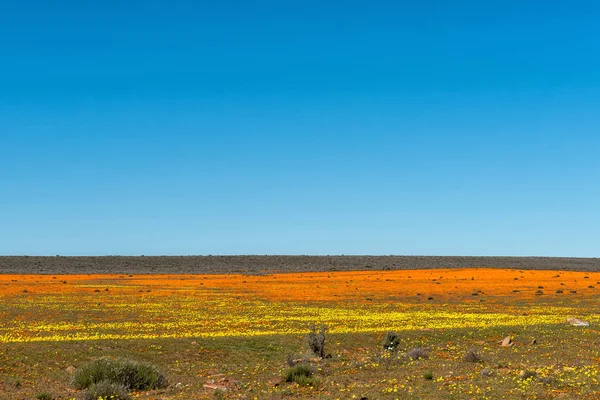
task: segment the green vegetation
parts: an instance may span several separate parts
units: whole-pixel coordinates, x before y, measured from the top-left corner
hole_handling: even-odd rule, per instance
[[[313,372],[309,366],[300,364],[286,370],[284,377],[285,382],[294,382],[301,386],[313,386],[315,382],[313,377]]]
[[[400,339],[398,333],[394,331],[387,331],[384,337],[383,344],[383,349],[387,351],[396,352],[398,348],[400,341]]]
[[[123,385],[115,383],[114,383],[107,380],[92,384],[83,394],[82,400],[129,400],[133,399],[129,393],[127,388]]]
[[[84,365],[76,371],[73,377],[73,386],[77,389],[85,389],[96,383],[104,382],[108,382],[120,385],[129,390],[141,390],[154,389],[166,387],[168,383],[164,375],[154,366],[148,363],[142,363],[125,359],[120,359],[100,358]]]

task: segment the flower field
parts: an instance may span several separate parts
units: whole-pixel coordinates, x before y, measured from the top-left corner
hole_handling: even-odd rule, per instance
[[[194,275],[0,275],[0,399],[34,398],[38,392],[53,391],[55,398],[73,398],[78,394],[70,388],[68,368],[97,357],[121,355],[152,362],[165,370],[172,383],[167,389],[135,395],[147,399],[242,398],[246,399],[305,398],[347,399],[365,397],[369,399],[438,398],[600,398],[598,363],[600,359],[600,335],[596,330],[600,320],[600,273],[471,268],[426,270]],[[321,361],[308,358],[314,367],[318,384],[310,388],[280,382],[287,356],[306,357],[305,337],[311,324],[326,324],[330,357]],[[391,355],[380,349],[384,332],[393,330],[401,335],[401,352]],[[428,359],[411,360],[402,353],[417,346],[429,349]],[[482,355],[482,362],[470,363],[461,360],[466,350],[474,348]],[[564,322],[568,316],[589,320],[591,327],[571,327]],[[504,349],[496,342],[509,334],[515,345]],[[534,375],[524,379],[523,371],[530,371]],[[423,378],[424,373],[431,373],[432,379]]]

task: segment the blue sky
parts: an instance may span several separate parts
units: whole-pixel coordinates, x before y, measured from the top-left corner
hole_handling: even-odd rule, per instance
[[[600,28],[600,6],[595,2],[529,2],[432,1],[408,2],[308,1],[171,2],[0,1],[0,254],[42,255],[167,254],[388,254],[600,256]]]

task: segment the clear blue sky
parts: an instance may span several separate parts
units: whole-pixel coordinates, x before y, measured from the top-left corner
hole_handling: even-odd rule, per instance
[[[208,3],[189,1],[0,1],[0,254],[54,255],[153,254],[391,254],[600,256],[600,6],[598,2],[528,1],[221,1]]]

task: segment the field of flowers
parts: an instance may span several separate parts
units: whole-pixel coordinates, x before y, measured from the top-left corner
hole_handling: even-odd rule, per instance
[[[307,398],[341,399],[356,398],[380,399],[411,398],[454,399],[541,398],[600,398],[598,363],[600,359],[599,313],[600,273],[491,269],[439,269],[426,270],[196,275],[0,275],[0,399],[34,398],[40,392],[52,392],[55,398],[73,399],[78,393],[69,388],[69,369],[99,356],[124,356],[154,363],[166,372],[172,384],[167,389],[135,395],[145,399],[239,398],[248,399]],[[281,382],[288,356],[307,359],[316,373],[317,385],[309,388]],[[312,323],[327,325],[327,351],[332,357],[321,360],[307,357],[305,337]],[[398,355],[383,351],[380,343],[386,330],[399,332],[401,339]],[[405,357],[405,352],[415,347],[428,349],[428,358],[416,360]],[[564,323],[567,317],[583,318],[591,323],[591,327],[573,327]],[[462,356],[471,348],[483,356],[481,362],[466,362]],[[497,341],[512,335],[515,346],[501,347]]]

